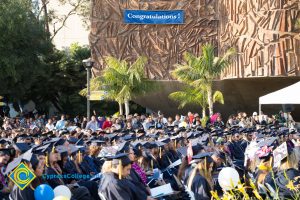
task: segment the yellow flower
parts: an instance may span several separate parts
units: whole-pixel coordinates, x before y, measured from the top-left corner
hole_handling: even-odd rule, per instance
[[[221,200],[220,199],[216,191],[210,191],[212,195],[213,198],[217,200]]]
[[[233,199],[233,195],[232,195],[227,192],[223,195],[223,198],[221,199],[225,200],[229,200]]]
[[[252,180],[250,178],[250,185],[253,190],[256,190],[256,187]]]
[[[256,198],[260,200],[264,200],[263,199],[260,195],[257,190],[253,190],[253,192]]]
[[[238,189],[237,190],[241,193],[243,194],[245,200],[248,200],[249,199],[249,195],[247,193],[243,184],[238,184]]]
[[[293,190],[297,190],[296,189],[294,185],[293,181],[289,180],[289,182],[286,186],[287,188],[293,191]]]

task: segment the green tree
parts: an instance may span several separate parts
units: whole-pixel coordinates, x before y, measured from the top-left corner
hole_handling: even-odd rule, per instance
[[[85,99],[77,93],[86,85],[86,71],[82,64],[83,59],[90,55],[90,50],[86,47],[82,47],[77,44],[72,44],[68,50],[63,51],[55,50],[49,55],[45,57],[44,62],[47,67],[44,74],[36,79],[36,85],[32,88],[30,93],[28,93],[28,97],[35,101],[39,106],[39,110],[46,111],[48,110],[49,106],[53,105],[61,112],[72,114],[72,113],[81,114],[85,113],[85,104],[84,106]]]
[[[43,62],[43,57],[45,57],[53,47],[51,43],[47,39],[48,36],[43,27],[43,23],[33,15],[31,1],[25,0],[2,0],[0,4],[0,84],[0,94],[6,97],[7,101],[17,101],[23,98],[30,90],[34,86],[36,78],[42,76],[46,67]]]
[[[191,104],[198,105],[202,107],[202,116],[203,118],[206,117],[206,110],[208,106],[207,97],[207,95],[204,90],[200,90],[197,88],[189,86],[188,86],[181,91],[174,92],[169,95],[169,98],[180,103],[178,108],[180,109],[184,107],[189,104]],[[219,91],[215,91],[213,97],[213,103],[218,102],[222,104],[224,104],[224,99],[222,93]]]
[[[123,112],[123,104],[125,104],[125,114],[129,115],[130,112],[129,103],[133,98],[146,93],[146,92],[153,91],[156,87],[156,83],[147,79],[144,71],[144,67],[147,61],[146,57],[138,57],[136,61],[131,64],[124,60],[119,60],[113,57],[108,57],[105,59],[107,66],[103,72],[102,76],[99,78],[91,80],[91,88],[98,89],[102,89],[108,92],[104,97],[109,100],[114,100],[118,102],[119,106],[119,112],[122,116]],[[81,94],[85,94],[86,92],[82,90]]]
[[[196,88],[201,91],[204,91],[207,95],[207,100],[209,111],[210,117],[213,113],[213,93],[212,88],[213,80],[218,79],[224,69],[229,66],[231,56],[235,54],[235,50],[232,48],[226,51],[224,55],[220,57],[215,56],[214,48],[211,44],[207,44],[202,47],[202,54],[199,58],[189,53],[188,52],[184,53],[184,57],[185,63],[181,65],[180,64],[176,65],[176,69],[171,74],[178,80],[191,86]],[[220,96],[221,92],[217,92],[215,95],[215,99],[220,99],[221,95]]]

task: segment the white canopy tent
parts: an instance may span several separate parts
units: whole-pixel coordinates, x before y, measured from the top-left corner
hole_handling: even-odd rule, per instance
[[[261,114],[261,105],[264,104],[300,104],[300,80],[299,82],[274,92],[270,93],[259,98],[259,114]]]

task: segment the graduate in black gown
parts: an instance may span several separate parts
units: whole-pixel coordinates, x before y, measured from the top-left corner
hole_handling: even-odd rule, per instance
[[[100,182],[99,187],[99,191],[106,199],[113,200],[127,200],[144,199],[135,192],[136,188],[134,184],[129,180],[125,178],[130,175],[131,165],[131,161],[126,154],[122,153],[112,157],[108,158],[109,160],[105,162],[102,170],[103,176]],[[146,198],[149,200],[152,198]]]
[[[144,183],[139,175],[135,170],[133,167],[135,161],[135,165],[137,160],[136,161],[135,153],[139,153],[138,149],[134,149],[136,150],[134,151],[133,147],[130,147],[128,142],[125,142],[121,144],[119,149],[119,153],[123,152],[128,154],[128,158],[130,159],[132,165],[131,166],[130,172],[129,176],[125,177],[132,183],[136,186],[135,192],[137,193],[137,196],[139,196],[141,200],[146,200],[147,198],[150,194],[150,188]],[[141,155],[141,152],[140,153]]]
[[[227,143],[226,145],[229,152],[227,153],[229,153],[232,160],[244,160],[244,152],[243,148],[241,144],[242,143],[241,136],[239,132],[234,132],[232,136],[232,140]]]
[[[94,142],[93,140],[89,146],[89,148],[88,155],[83,156],[83,160],[80,165],[82,169],[85,174],[89,174],[94,175],[100,172],[103,164],[103,162],[98,159],[97,158],[98,155],[101,149],[101,145],[106,142],[105,141],[95,140]]]
[[[65,185],[71,190],[72,194],[72,199],[81,200],[89,200],[93,199],[89,191],[86,187],[82,186],[79,186],[77,183],[67,184],[64,182],[66,181],[61,178],[57,178],[53,179],[53,178],[47,180],[48,184],[53,188],[54,188],[60,185]],[[57,162],[61,160],[61,157],[59,152],[53,148],[52,147],[52,151],[48,153],[47,160],[46,175],[60,177],[58,176],[62,176],[63,172],[61,168]]]
[[[69,156],[68,158],[68,149],[64,150],[65,149],[60,149],[59,151],[61,155],[61,159],[58,163],[63,170],[63,174],[75,175],[76,174],[80,175],[85,175],[85,177],[79,178],[73,178],[65,179],[64,182],[68,184],[76,183],[80,186],[82,186],[86,187],[89,191],[91,195],[94,200],[100,200],[100,198],[97,193],[98,185],[96,182],[88,180],[91,178],[86,175],[90,175],[82,173],[82,166],[79,165],[82,161],[82,154],[80,150],[74,146],[72,146],[71,156],[71,160]],[[58,146],[57,149],[58,151],[59,147],[64,147],[62,146]]]
[[[43,162],[38,160],[36,155],[33,154],[28,157],[28,160],[23,160],[25,159],[19,160],[21,161],[27,165],[34,173],[36,176],[36,177],[27,187],[22,190],[18,187],[16,185],[10,195],[10,199],[17,200],[29,200],[34,199],[34,192],[35,188],[44,183],[43,179],[42,181],[42,177],[44,170],[44,164]]]
[[[272,176],[274,175],[270,172],[266,177],[264,182],[269,184],[274,190],[278,189],[279,191],[279,195],[280,199],[293,199],[294,197],[294,193],[291,189],[291,187],[297,187],[300,183],[300,171],[298,170],[299,154],[299,150],[295,148],[294,150],[289,151],[289,155],[284,159],[281,161],[279,169],[275,175],[275,177]],[[290,185],[289,187],[287,186]]]
[[[213,161],[211,157],[208,155],[212,155],[209,153],[200,153],[200,154],[193,156],[193,160],[192,163],[196,163],[197,164],[195,168],[194,168],[189,177],[187,182],[185,183],[190,191],[192,191],[194,194],[195,199],[208,200],[212,199],[211,198],[211,194],[210,192],[212,188],[212,178],[211,174],[213,165]]]

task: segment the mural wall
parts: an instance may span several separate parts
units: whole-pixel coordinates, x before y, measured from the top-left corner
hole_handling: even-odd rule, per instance
[[[169,72],[174,68],[174,64],[182,62],[182,55],[186,50],[199,56],[202,44],[210,42],[215,45],[220,54],[230,47],[235,47],[238,52],[234,62],[223,75],[222,78],[235,78],[279,76],[300,76],[300,0],[171,0],[93,0],[92,7],[90,42],[93,56],[97,65],[93,72],[97,75],[105,66],[103,58],[109,55],[132,62],[138,55],[143,55],[149,58],[146,70],[148,77],[159,80],[168,80],[172,79]],[[143,10],[185,10],[185,23],[181,25],[135,25],[123,23],[123,13],[124,9]]]
[[[220,11],[220,40],[221,52],[229,46],[234,46],[238,51],[235,62],[232,65],[224,74],[223,78],[234,78],[280,76],[300,76],[300,26],[299,22],[300,12],[300,0],[221,0]]]
[[[150,0],[93,0],[92,14],[91,19],[91,32],[89,38],[93,57],[96,61],[97,66],[93,73],[99,74],[99,71],[105,67],[103,60],[104,57],[110,55],[122,59],[126,59],[132,62],[138,55],[143,55],[149,58],[146,70],[148,77],[159,80],[168,80],[172,79],[169,71],[173,69],[176,63],[181,62],[183,52],[188,51],[198,55],[200,54],[201,46],[207,42],[211,42],[217,46],[218,31],[217,0]],[[184,10],[185,18],[185,23],[181,25],[135,25],[123,23],[123,9],[142,10]]]

